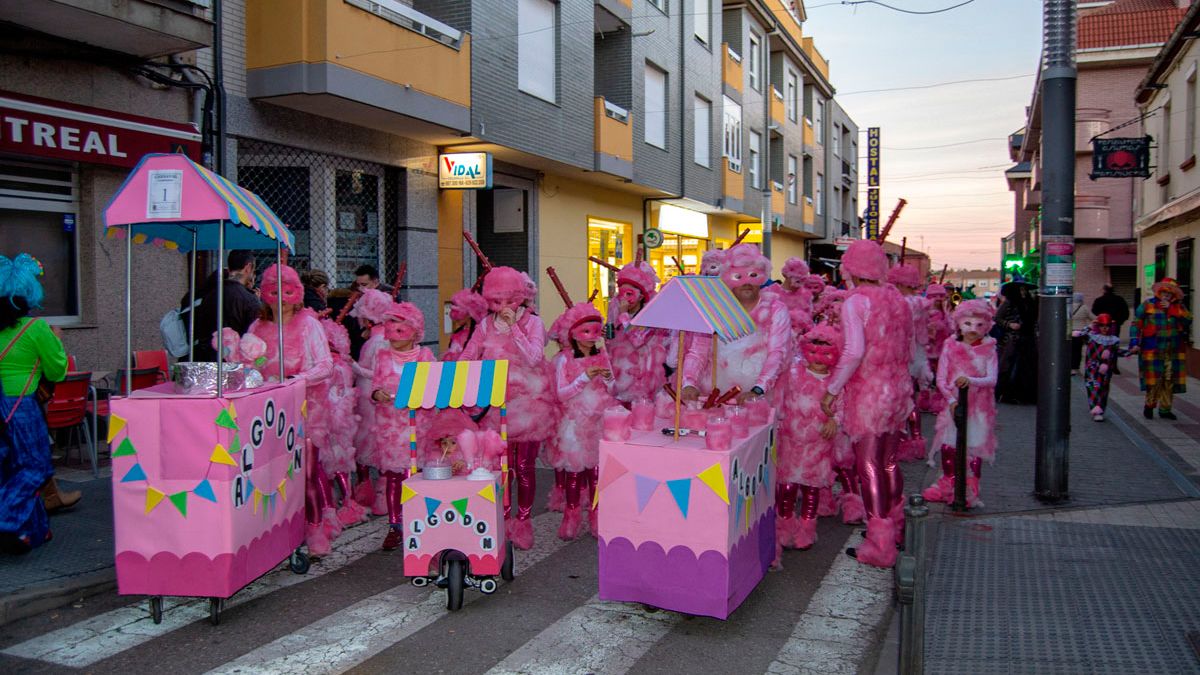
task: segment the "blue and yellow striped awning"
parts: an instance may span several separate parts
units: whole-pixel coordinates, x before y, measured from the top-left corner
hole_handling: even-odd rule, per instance
[[[634,317],[632,323],[638,326],[712,334],[727,342],[752,334],[756,329],[753,320],[723,281],[717,276],[677,276],[672,278],[654,298]]]
[[[412,362],[403,365],[394,404],[399,409],[482,407],[489,406],[503,407],[506,403],[508,360],[484,360],[486,361]]]

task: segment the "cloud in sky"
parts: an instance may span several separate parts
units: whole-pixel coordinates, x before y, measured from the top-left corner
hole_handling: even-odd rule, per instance
[[[808,19],[803,28],[830,62],[831,76],[839,102],[860,127],[860,169],[865,169],[865,128],[881,126],[881,220],[885,221],[900,197],[909,201],[889,239],[897,241],[906,236],[910,245],[930,253],[936,265],[981,267],[999,265],[1000,238],[1012,231],[1013,201],[1002,172],[1010,166],[1006,136],[1022,127],[1030,100],[1041,45],[1041,3],[1037,0],[979,0],[958,9],[935,15],[909,15],[873,5],[844,6],[834,0],[808,1]],[[956,0],[889,0],[889,5],[926,12],[956,4]],[[972,82],[922,89],[858,93],[870,90],[917,86],[964,80]],[[859,200],[861,207],[866,204],[864,179]]]

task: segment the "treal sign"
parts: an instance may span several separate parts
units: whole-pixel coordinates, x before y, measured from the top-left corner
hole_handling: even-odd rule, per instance
[[[448,153],[439,155],[438,168],[439,188],[448,189],[490,189],[492,185],[492,161],[489,153]]]

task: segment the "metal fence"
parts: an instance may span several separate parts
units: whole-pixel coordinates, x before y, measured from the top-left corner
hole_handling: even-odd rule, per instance
[[[397,247],[401,170],[369,162],[250,139],[238,139],[238,183],[259,195],[296,235],[296,251],[288,262],[298,270],[318,269],[330,274],[331,287],[346,287],[353,282],[355,269],[364,264],[375,265],[385,283],[390,283],[398,268]],[[274,253],[263,252],[258,261],[259,272],[274,261]]]

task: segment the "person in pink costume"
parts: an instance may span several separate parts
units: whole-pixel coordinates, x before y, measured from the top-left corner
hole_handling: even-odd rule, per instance
[[[482,296],[471,289],[461,289],[451,297],[449,315],[451,323],[451,334],[447,348],[442,355],[442,361],[457,361],[479,322],[487,315],[487,303]]]
[[[317,556],[329,554],[333,540],[340,534],[341,524],[334,504],[325,502],[324,496],[329,492],[329,480],[320,460],[328,445],[329,379],[333,372],[333,360],[325,333],[316,314],[303,306],[304,288],[296,271],[289,266],[272,265],[265,270],[261,287],[262,305],[260,317],[251,324],[239,346],[241,361],[258,369],[267,381],[278,381],[280,352],[276,320],[283,321],[283,353],[284,373],[287,378],[301,378],[305,380],[307,409],[309,414],[305,427],[314,461],[308,461],[306,489],[307,541],[310,553]],[[276,307],[282,301],[282,317],[275,317]]]
[[[556,428],[558,412],[552,384],[552,371],[544,355],[546,332],[542,321],[527,305],[531,300],[527,276],[510,267],[495,267],[485,277],[482,290],[489,307],[489,314],[479,324],[464,349],[460,360],[508,359],[508,401],[507,412],[508,448],[516,484],[517,509],[515,518],[509,518],[506,524],[509,536],[517,547],[527,549],[534,543],[531,517],[536,485],[535,473],[539,444],[552,437]],[[500,427],[499,409],[491,408],[483,419],[483,426],[496,430]]]
[[[926,452],[925,441],[921,431],[920,411],[915,407],[916,393],[932,384],[934,373],[930,370],[927,351],[928,345],[928,302],[918,294],[921,284],[920,272],[914,265],[897,265],[888,271],[888,282],[895,286],[908,305],[911,314],[913,338],[909,365],[914,401],[913,409],[908,418],[897,451],[897,460],[908,461],[924,459]]]
[[[948,295],[944,285],[931,282],[925,291],[925,297],[929,304],[927,333],[929,338],[927,351],[930,371],[936,373],[938,358],[945,340],[953,335],[955,330],[950,314]],[[923,388],[918,396],[918,406],[922,411],[937,413],[944,409],[945,402],[934,387]]]
[[[813,313],[814,323],[821,323],[833,326],[839,326],[841,318],[841,307],[847,292],[828,285],[814,303],[814,309]]]
[[[803,280],[803,286],[807,289],[809,293],[815,308],[815,304],[821,295],[828,287],[824,278],[820,275],[811,273]]]
[[[393,303],[390,295],[376,289],[369,289],[364,291],[350,312],[350,316],[356,319],[369,336],[360,350],[358,360],[354,366],[357,407],[360,423],[355,437],[357,484],[354,491],[354,499],[365,507],[371,508],[373,515],[385,515],[388,511],[383,479],[373,485],[371,478],[371,468],[379,469],[376,457],[375,417],[376,405],[372,398],[371,380],[373,380],[376,354],[388,346],[384,331],[385,315],[392,309]]]
[[[873,240],[857,240],[851,244],[842,259],[842,270],[854,286],[842,306],[841,325],[844,342],[843,353],[828,383],[822,409],[831,417],[839,397],[844,410],[842,422],[854,447],[862,498],[867,516],[867,537],[863,546],[846,551],[863,563],[890,568],[895,562],[903,521],[902,477],[895,458],[898,432],[912,408],[911,381],[908,370],[912,339],[912,321],[908,306],[895,288],[886,283],[887,259],[881,246]]]
[[[354,442],[357,435],[359,418],[355,411],[356,407],[355,376],[350,351],[350,342],[348,332],[342,324],[327,318],[320,321],[332,353],[334,369],[330,379],[328,406],[316,408],[315,412],[326,418],[328,444],[323,448],[320,460],[327,475],[332,475],[341,492],[342,504],[338,509],[338,518],[344,527],[366,520],[367,510],[354,499],[350,481],[350,473],[356,469],[356,453]],[[335,504],[332,488],[325,493],[325,503]]]
[[[934,441],[929,463],[935,467],[939,450],[944,475],[922,493],[927,501],[949,502],[954,498],[954,461],[957,436],[954,414],[959,398],[959,390],[968,388],[967,433],[967,450],[971,474],[967,479],[967,503],[969,507],[981,506],[979,487],[982,461],[994,462],[996,442],[995,430],[996,412],[994,393],[998,370],[998,360],[995,340],[987,335],[993,323],[994,311],[986,300],[976,299],[962,302],[953,314],[960,338],[946,341],[939,359],[937,377],[937,387],[947,402],[946,408],[938,416]]]
[[[659,280],[651,265],[645,262],[626,263],[617,274],[617,300],[609,304],[609,323],[612,327],[612,337],[606,341],[605,346],[611,360],[614,378],[614,394],[618,400],[627,405],[641,398],[652,398],[667,381],[663,364],[666,358],[669,335],[667,331],[631,326],[631,320],[656,294]]]
[[[720,276],[728,250],[715,248],[707,250],[702,254],[699,274],[709,276]]]
[[[458,444],[457,439],[460,433],[478,431],[478,425],[461,408],[445,408],[434,413],[428,429],[419,439],[420,466],[443,465],[450,466],[454,475],[463,475],[469,472],[467,463]]]
[[[468,472],[478,468],[483,468],[493,472],[499,472],[501,468],[501,459],[505,452],[505,442],[497,432],[489,429],[465,429],[458,434],[454,441],[454,445],[466,466]]]
[[[371,388],[371,396],[376,405],[375,415],[376,459],[378,468],[384,477],[389,527],[381,548],[386,551],[397,549],[403,539],[401,498],[403,481],[408,477],[411,465],[410,446],[409,410],[395,408],[395,397],[404,363],[436,361],[431,349],[418,345],[424,333],[424,318],[419,308],[409,302],[398,302],[385,314],[384,331],[387,346],[376,353]]]
[[[832,489],[823,489],[818,509],[818,516],[831,516],[841,512],[844,524],[861,523],[865,516],[857,473],[855,455],[852,444],[843,429],[839,429],[834,441],[833,461],[836,480],[841,489],[835,501]],[[846,295],[846,291],[830,286],[824,286],[814,305],[814,317],[815,325],[839,328],[841,307]]]
[[[808,266],[801,258],[793,257],[786,261],[781,272],[783,279],[782,284],[773,284],[763,289],[764,293],[774,294],[786,306],[791,322],[793,339],[799,342],[801,336],[813,326],[813,308],[812,293],[806,282],[810,275]]]
[[[712,369],[716,367],[716,386],[724,393],[736,385],[741,391],[737,399],[740,404],[752,397],[766,395],[776,409],[782,397],[781,391],[775,386],[790,357],[791,337],[791,323],[785,306],[775,295],[761,293],[761,287],[770,277],[770,261],[751,244],[739,244],[727,252],[721,277],[756,324],[756,332],[731,342],[718,344],[717,363],[711,363],[713,336],[696,335],[684,360],[684,390],[681,394],[685,400],[696,400],[700,395],[700,388],[707,390],[712,381]]]
[[[816,542],[816,522],[821,491],[832,486],[833,478],[833,454],[838,428],[836,405],[834,416],[827,416],[822,409],[822,402],[831,370],[836,365],[842,339],[837,330],[829,326],[817,326],[804,335],[799,345],[803,358],[793,360],[786,377],[787,394],[783,401],[781,432],[779,436],[776,505],[777,554],[783,548],[807,549]],[[800,503],[799,515],[795,513],[798,495]]]

